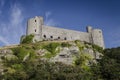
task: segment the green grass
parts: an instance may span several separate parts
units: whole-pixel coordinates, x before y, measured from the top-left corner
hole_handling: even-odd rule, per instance
[[[44,56],[48,58],[50,58],[56,55],[56,53],[60,52],[59,51],[59,48],[57,51],[57,47],[60,46],[60,43],[51,43],[43,45],[43,47],[42,48],[47,50],[49,52],[44,55]]]

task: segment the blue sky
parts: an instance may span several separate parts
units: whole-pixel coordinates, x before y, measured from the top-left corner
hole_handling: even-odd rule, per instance
[[[18,44],[20,39],[20,36],[26,33],[27,20],[32,17],[37,16],[42,16],[44,17],[44,21],[46,25],[54,26],[63,28],[76,30],[81,31],[86,31],[86,26],[89,25],[93,26],[95,28],[99,28],[103,30],[105,45],[107,48],[116,47],[120,46],[120,4],[120,0],[0,0],[0,46],[2,46],[14,44]]]

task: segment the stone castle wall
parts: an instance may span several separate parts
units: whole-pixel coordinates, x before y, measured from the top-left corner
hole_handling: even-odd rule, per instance
[[[89,33],[76,31],[72,30],[62,29],[63,28],[58,28],[47,26],[43,26],[42,31],[42,33],[43,39],[47,39],[60,40],[78,40],[85,41],[89,42]],[[46,37],[45,38],[45,36],[46,36]]]
[[[34,34],[35,35],[34,40],[38,41],[47,40],[79,40],[88,42],[94,44],[99,45],[99,46],[104,48],[104,42],[102,32],[102,30],[98,29],[92,29],[92,27],[90,26],[87,27],[87,32],[84,32],[72,30],[65,29],[53,27],[44,25],[43,18],[41,17],[37,17],[37,16],[34,18],[32,18],[28,20],[27,31],[26,35]]]

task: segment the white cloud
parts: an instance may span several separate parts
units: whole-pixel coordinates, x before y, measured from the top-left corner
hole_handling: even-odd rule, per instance
[[[9,11],[8,9],[9,15],[5,17],[7,17],[9,21],[1,22],[0,23],[1,28],[0,31],[1,32],[0,36],[0,40],[3,44],[4,42],[4,45],[13,44],[18,44],[21,36],[22,35],[24,34],[24,30],[23,25],[24,16],[22,14],[22,9],[19,5],[15,3],[13,6],[12,4]]]
[[[45,13],[45,25],[52,26],[57,26],[59,24],[52,18],[49,17],[53,14],[49,11]]]
[[[16,28],[18,24],[19,26],[23,20],[22,11],[20,7],[18,6],[16,5],[18,4],[14,4],[11,8],[11,16],[10,14],[11,18],[10,17],[11,21],[11,25],[15,26]]]
[[[46,20],[49,18],[52,13],[49,11],[45,13]]]

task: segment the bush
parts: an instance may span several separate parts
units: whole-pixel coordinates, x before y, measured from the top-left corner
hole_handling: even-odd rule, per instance
[[[23,47],[18,47],[13,49],[14,55],[16,55],[21,61],[24,57],[24,56],[28,54],[30,52]]]
[[[33,41],[34,35],[27,35],[21,42],[22,44],[26,43],[29,44],[27,43],[32,43]]]
[[[33,49],[25,47],[21,46],[23,47],[17,47],[12,49],[14,55],[17,56],[20,60],[24,60],[23,59],[26,55],[30,54],[29,57],[29,59],[35,58],[35,53]]]
[[[62,45],[60,46],[65,47],[70,47],[72,45],[67,42],[64,42],[60,44]]]
[[[50,43],[48,44],[44,46],[43,45],[43,49],[45,49],[51,53],[52,54],[54,54],[56,50],[56,48],[61,44],[57,43]]]
[[[80,42],[80,40],[76,40],[74,41],[76,44]]]
[[[92,46],[93,48],[94,49],[101,53],[103,53],[103,48],[98,46],[98,45],[93,44]]]
[[[89,63],[87,62],[93,59],[92,58],[89,54],[83,53],[81,53],[80,56],[77,57],[75,61],[75,65],[85,66],[89,66],[85,63]]]
[[[59,50],[56,50],[56,49],[60,44],[59,43],[49,43],[49,44],[43,46],[43,49],[46,49],[49,52],[45,54],[45,57],[47,57],[47,58],[51,58],[52,56],[55,56],[56,54]],[[50,53],[49,53],[50,52]]]

